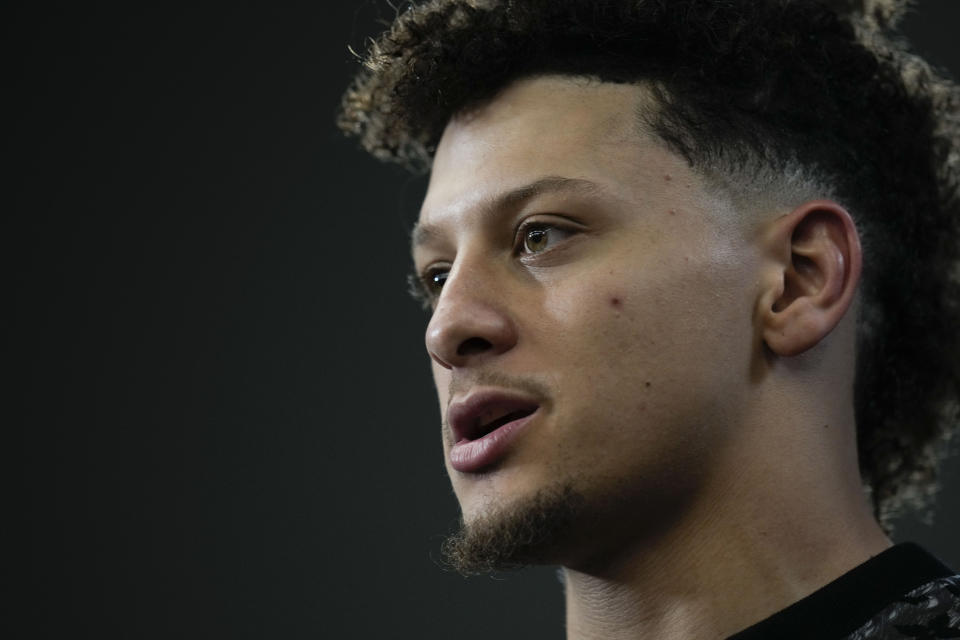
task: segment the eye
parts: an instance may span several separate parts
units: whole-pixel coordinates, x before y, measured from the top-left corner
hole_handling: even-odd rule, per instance
[[[408,294],[426,310],[430,310],[438,297],[449,273],[449,267],[430,267],[421,274],[415,273],[408,274]]]
[[[423,281],[428,290],[437,295],[448,277],[449,270],[435,268],[430,270],[429,270],[424,274]]]
[[[575,232],[550,223],[537,221],[524,224],[519,227],[514,245],[514,254],[535,255],[551,250],[556,243],[561,241]],[[420,273],[413,273],[408,276],[408,293],[426,310],[430,310],[439,297],[449,274],[450,265],[438,265],[429,267]]]
[[[541,253],[549,249],[557,242],[572,233],[552,224],[541,222],[532,222],[521,227],[518,232],[517,251],[521,253],[527,253],[532,254]],[[556,238],[559,233],[561,237],[551,241],[551,239]]]

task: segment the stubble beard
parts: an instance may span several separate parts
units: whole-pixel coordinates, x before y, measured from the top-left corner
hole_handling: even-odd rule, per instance
[[[586,503],[584,496],[575,490],[570,483],[559,486],[541,490],[531,497],[518,500],[506,506],[492,509],[468,523],[461,517],[459,527],[442,542],[441,551],[448,566],[463,575],[475,575],[500,570],[517,569],[532,565],[559,564],[564,550],[573,534],[575,524],[580,520]]]

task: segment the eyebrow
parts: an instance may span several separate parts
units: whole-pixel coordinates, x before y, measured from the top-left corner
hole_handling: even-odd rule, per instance
[[[490,211],[516,207],[536,197],[549,193],[575,193],[588,195],[602,191],[603,187],[599,184],[585,179],[556,176],[548,176],[539,179],[496,196],[484,202],[481,208],[486,211]],[[439,226],[416,223],[411,230],[411,253],[423,245],[437,242],[443,234]]]

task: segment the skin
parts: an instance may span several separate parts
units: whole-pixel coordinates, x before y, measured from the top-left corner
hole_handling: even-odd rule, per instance
[[[591,504],[588,516],[545,561],[565,567],[568,638],[723,638],[789,605],[891,545],[871,516],[857,470],[852,399],[854,320],[861,251],[850,215],[834,202],[816,199],[765,205],[754,212],[737,209],[672,153],[637,127],[636,109],[651,108],[643,87],[550,76],[519,80],[482,107],[450,120],[437,150],[413,255],[416,267],[448,272],[425,335],[441,409],[481,387],[537,392],[542,409],[498,466],[485,473],[460,473],[449,465],[450,430],[443,425],[447,469],[466,524],[562,484],[573,486]],[[517,227],[527,220],[555,224],[553,228],[517,249]],[[541,185],[520,198],[516,190],[532,184]]]

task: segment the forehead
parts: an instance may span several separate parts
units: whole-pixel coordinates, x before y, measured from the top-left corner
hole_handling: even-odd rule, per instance
[[[479,207],[506,192],[551,176],[588,180],[612,192],[634,182],[646,172],[663,174],[663,163],[674,164],[678,160],[641,131],[639,111],[652,103],[640,86],[607,83],[581,78],[544,76],[521,80],[509,86],[490,102],[475,110],[455,117],[447,126],[435,154],[430,182],[420,217],[420,226],[432,226],[439,217]]]

